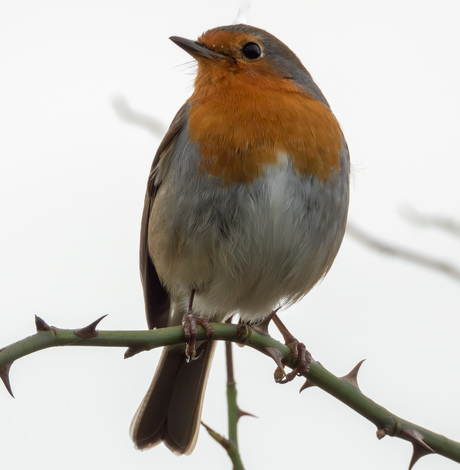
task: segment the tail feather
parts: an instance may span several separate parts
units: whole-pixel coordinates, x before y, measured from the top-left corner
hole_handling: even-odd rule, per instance
[[[188,454],[192,452],[198,436],[203,402],[207,380],[216,343],[211,341],[203,343],[197,350],[198,358],[187,364],[183,345],[165,347],[151,385],[136,413],[131,424],[130,433],[135,445],[139,449],[144,450],[154,446],[163,441],[172,451],[178,454]]]

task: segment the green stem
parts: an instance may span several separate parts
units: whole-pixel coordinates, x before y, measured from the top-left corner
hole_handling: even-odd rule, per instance
[[[244,470],[244,468],[239,451],[237,433],[237,425],[239,417],[239,411],[236,399],[237,392],[235,383],[227,385],[227,393],[228,415],[228,424],[229,440],[231,444],[227,450],[228,454],[232,461],[234,470]]]
[[[76,335],[74,330],[68,330],[51,327],[46,331],[40,331],[34,335],[19,341],[0,350],[0,366],[3,377],[7,376],[9,367],[15,360],[42,349],[58,346],[81,346],[126,347],[132,348],[131,353],[167,345],[184,343],[184,338],[182,326],[146,331],[98,331],[96,337],[84,338]],[[460,443],[456,442],[401,418],[392,413],[362,394],[360,390],[341,378],[336,377],[314,360],[310,367],[310,371],[306,376],[308,380],[332,395],[375,424],[379,430],[379,436],[390,435],[414,442],[404,431],[408,429],[417,432],[425,444],[438,454],[460,463]],[[215,331],[214,339],[230,341],[248,345],[268,355],[270,350],[280,352],[284,364],[292,366],[289,348],[267,335],[262,334],[251,328],[243,329],[231,324],[211,324]],[[207,335],[200,325],[197,340],[205,340]],[[236,392],[229,386],[228,400],[236,400]],[[229,433],[230,437],[236,439],[236,434]],[[230,430],[230,414],[229,416],[229,432]]]
[[[240,416],[240,411],[237,402],[237,393],[236,384],[234,376],[233,361],[232,346],[231,342],[226,341],[226,346],[227,383],[227,398],[228,420],[228,438],[230,445],[227,450],[228,454],[232,461],[234,470],[244,470],[244,468],[239,451],[238,442],[238,423]]]

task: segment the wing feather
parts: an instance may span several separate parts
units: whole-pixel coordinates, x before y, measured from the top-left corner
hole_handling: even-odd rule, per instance
[[[173,120],[158,149],[154,158],[148,180],[147,189],[145,197],[144,208],[142,218],[140,244],[140,271],[143,288],[146,313],[148,325],[150,329],[161,327],[166,327],[168,323],[170,307],[170,299],[168,293],[161,283],[154,265],[149,255],[148,244],[148,228],[151,210],[155,199],[156,194],[161,183],[156,176],[159,165],[164,163],[165,159],[170,159],[177,138],[181,131],[185,128],[188,114],[188,103],[186,103],[180,109]]]

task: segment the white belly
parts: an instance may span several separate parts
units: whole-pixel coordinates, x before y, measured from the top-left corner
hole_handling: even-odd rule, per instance
[[[163,181],[155,200],[149,226],[149,251],[159,276],[169,293],[176,309],[186,305],[191,290],[196,289],[194,308],[196,313],[219,321],[237,312],[246,321],[259,321],[280,305],[295,302],[308,292],[329,268],[338,250],[345,229],[348,195],[340,181],[321,183],[314,177],[298,177],[284,156],[277,165],[267,168],[265,176],[248,185],[222,187],[213,179],[204,178],[199,188],[185,184],[179,189],[169,181]]]

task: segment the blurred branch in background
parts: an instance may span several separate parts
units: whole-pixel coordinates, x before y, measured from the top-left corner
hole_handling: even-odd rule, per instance
[[[359,242],[372,249],[381,253],[401,259],[442,273],[450,277],[460,283],[460,269],[446,262],[433,258],[427,256],[423,254],[415,252],[405,248],[395,246],[381,240],[379,240],[368,233],[358,228],[353,224],[349,222],[346,233]]]
[[[423,214],[410,206],[406,206],[401,212],[405,219],[414,224],[424,227],[434,227],[449,235],[460,238],[460,222],[444,216]]]
[[[133,110],[124,96],[120,95],[115,95],[111,100],[112,106],[117,116],[122,120],[129,123],[143,128],[152,134],[156,137],[162,137],[166,131],[164,123],[147,114],[145,114],[137,110]]]
[[[249,11],[251,7],[251,1],[249,0],[241,0],[239,8],[236,16],[232,24],[247,23],[247,19],[249,15]]]

